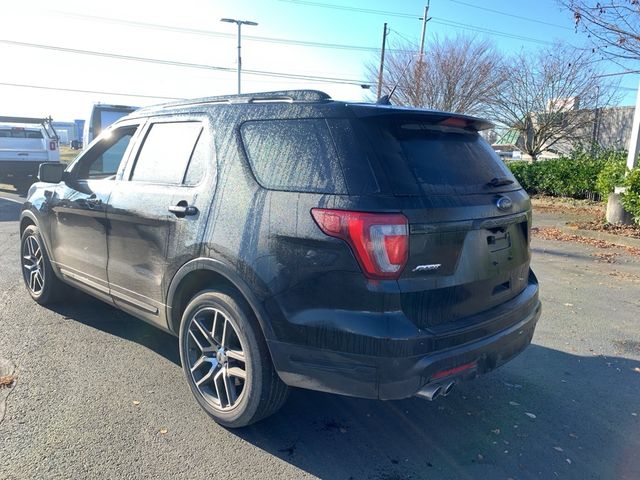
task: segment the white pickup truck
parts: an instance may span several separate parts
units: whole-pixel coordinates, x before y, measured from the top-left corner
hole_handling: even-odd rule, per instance
[[[19,189],[24,189],[36,180],[40,164],[48,162],[60,162],[60,157],[58,137],[51,123],[51,118],[6,117],[0,115],[0,183],[11,183]]]

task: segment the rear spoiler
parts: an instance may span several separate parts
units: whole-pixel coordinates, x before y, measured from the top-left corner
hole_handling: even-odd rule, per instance
[[[0,123],[17,123],[26,124],[41,125],[44,129],[49,137],[56,141],[60,140],[52,124],[52,118],[51,116],[43,118],[28,117],[6,116],[0,116]]]
[[[419,120],[436,125],[443,125],[464,128],[470,128],[476,131],[490,129],[495,126],[491,121],[463,114],[423,109],[385,105],[373,104],[347,104],[357,117],[371,117],[402,116],[415,121]]]

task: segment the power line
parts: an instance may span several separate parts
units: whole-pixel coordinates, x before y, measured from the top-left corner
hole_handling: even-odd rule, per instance
[[[433,17],[431,21],[434,23],[460,29],[474,31],[480,33],[484,33],[496,36],[512,39],[533,43],[544,45],[551,45],[554,43],[552,42],[525,36],[517,35],[486,28],[448,20],[444,20],[439,17]]]
[[[158,24],[99,16],[78,14],[63,12],[55,12],[61,15],[70,17],[81,18],[106,23],[119,24],[142,28],[149,28],[180,33],[184,33],[214,37],[225,38],[235,38],[235,34],[224,33],[192,28],[171,26]],[[322,48],[348,50],[378,52],[380,48],[358,45],[340,44],[321,42],[317,42],[279,38],[250,35],[243,35],[243,40],[272,43]]]
[[[310,1],[300,0],[280,0],[278,1],[300,5],[317,6],[340,10],[351,11],[380,15],[404,18],[421,19],[419,15],[372,9],[353,7],[331,4],[324,4]]]
[[[0,43],[9,45],[16,46],[57,51],[72,54],[77,54],[110,58],[121,60],[159,64],[187,68],[193,68],[229,72],[236,72],[236,68],[209,65],[135,56],[64,47],[23,42],[4,39],[0,39]],[[363,80],[328,77],[310,75],[268,71],[254,70],[244,70],[244,73],[251,75],[290,79],[326,83],[355,85],[360,86],[369,83]]]
[[[90,90],[57,87],[53,87],[38,85],[33,85],[17,83],[0,82],[0,86],[7,86],[25,88],[59,91],[78,93],[85,93],[117,96],[145,98],[167,100],[183,100],[185,97],[174,97],[156,96],[144,94],[133,94],[113,92]]]
[[[597,78],[613,76],[618,76],[630,74],[639,74],[640,70],[629,70],[627,71],[610,73],[606,74],[598,75],[598,77]]]
[[[510,33],[454,21],[439,17],[433,17],[431,21],[435,23],[460,29],[464,29],[482,33],[486,33],[497,36],[535,43],[549,45],[553,43],[551,42],[539,39]],[[333,4],[328,4],[304,0],[278,0],[280,1],[299,5],[325,8],[339,10],[343,10],[364,13],[379,15],[419,19],[418,15],[387,11],[345,6]]]
[[[536,23],[568,30],[572,30],[574,28],[563,25],[557,24],[515,14],[509,13],[502,11],[482,6],[476,5],[459,0],[449,0],[450,2],[460,4],[468,7],[477,9],[501,15],[513,18],[515,18],[534,23]]]

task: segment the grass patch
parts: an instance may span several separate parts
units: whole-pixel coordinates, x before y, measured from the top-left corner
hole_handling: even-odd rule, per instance
[[[68,164],[72,162],[79,154],[82,150],[74,150],[69,147],[65,146],[60,146],[60,161],[63,163]]]

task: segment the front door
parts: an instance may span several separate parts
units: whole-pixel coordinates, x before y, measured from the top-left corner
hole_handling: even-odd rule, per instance
[[[106,300],[110,300],[107,275],[107,239],[108,225],[106,215],[107,206],[117,177],[130,150],[138,125],[130,124],[113,130],[80,156],[65,174],[64,180],[52,191],[47,203],[54,213],[55,220],[51,222],[51,243],[53,260],[57,269],[69,281],[88,290]]]
[[[142,135],[141,146],[120,181],[116,182],[109,204],[107,215],[110,225],[108,240],[109,260],[107,269],[111,293],[116,304],[121,308],[166,328],[165,306],[168,283],[179,266],[198,255],[206,223],[206,214],[213,195],[214,153],[208,118],[204,117],[180,116],[149,121]]]

